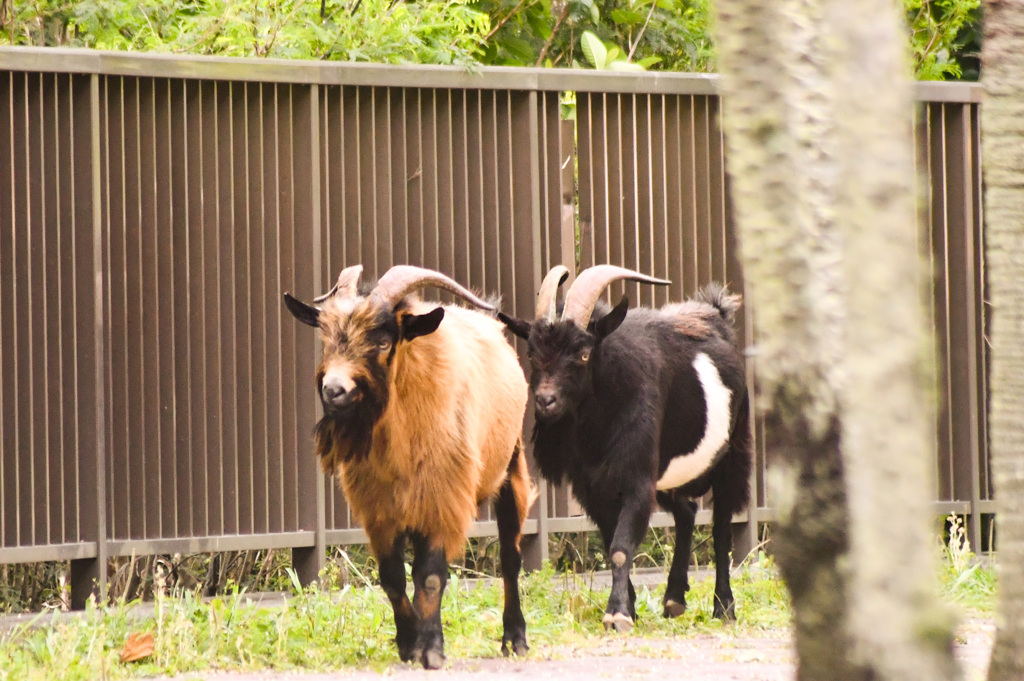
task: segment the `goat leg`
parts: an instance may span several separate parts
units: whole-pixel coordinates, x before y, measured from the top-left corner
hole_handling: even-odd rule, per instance
[[[525,655],[529,649],[526,638],[526,626],[521,607],[518,580],[522,562],[520,546],[521,532],[521,518],[525,516],[527,509],[518,507],[512,475],[501,487],[494,505],[498,528],[501,556],[501,569],[504,585],[503,633],[501,649],[502,654],[507,657],[512,651],[518,656]]]
[[[672,512],[675,521],[676,537],[675,550],[668,577],[664,601],[663,617],[680,617],[686,610],[686,594],[689,590],[688,569],[692,551],[692,541],[695,521],[696,503],[683,495],[659,493],[659,501]]]
[[[732,511],[723,504],[715,503],[713,510],[713,525],[712,534],[714,546],[716,569],[715,596],[713,615],[717,619],[730,620],[735,620],[735,604],[730,582],[730,577],[732,538]]]
[[[394,613],[396,628],[396,641],[401,661],[406,662],[413,660],[413,651],[417,634],[417,622],[410,601],[406,592],[406,577],[404,561],[404,552],[406,541],[404,534],[394,539],[391,547],[385,552],[378,553],[380,582],[391,603]]]
[[[421,662],[425,669],[440,669],[445,662],[442,622],[440,614],[441,601],[448,581],[448,562],[443,545],[439,546],[431,546],[427,538],[414,533],[412,537],[414,546],[413,579],[414,584],[413,609],[418,625],[416,638],[412,653],[412,660]]]
[[[630,569],[638,547],[648,528],[653,498],[653,494],[641,492],[637,490],[626,494],[615,525],[615,530],[608,548],[612,566],[612,588],[604,620],[606,630],[614,629],[624,633],[632,629],[635,618],[635,595],[630,578]]]

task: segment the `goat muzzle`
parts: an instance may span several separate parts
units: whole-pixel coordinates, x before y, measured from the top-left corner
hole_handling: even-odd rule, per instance
[[[359,396],[359,390],[358,386],[345,381],[340,377],[325,378],[321,386],[321,399],[326,412],[341,412],[355,404]]]

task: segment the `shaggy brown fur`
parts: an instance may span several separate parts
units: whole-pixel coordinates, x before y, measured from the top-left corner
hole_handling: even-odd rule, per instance
[[[323,468],[337,474],[354,514],[367,530],[375,551],[390,548],[398,531],[415,531],[429,537],[433,547],[443,547],[449,560],[460,554],[480,503],[494,496],[505,480],[512,454],[523,458],[520,436],[528,389],[515,353],[505,338],[502,323],[461,307],[445,306],[445,318],[436,332],[393,347],[390,373],[385,365],[387,353],[378,353],[376,362],[359,364],[357,358],[372,354],[373,344],[366,334],[380,314],[372,298],[363,298],[349,311],[352,300],[333,301],[321,310],[321,335],[325,349],[320,375],[333,363],[349,367],[353,381],[369,389],[367,398],[384,404],[382,416],[373,427],[367,456],[352,455],[359,444],[348,438],[318,433],[317,446]],[[523,518],[536,494],[523,466],[516,466],[517,478],[512,482]],[[411,299],[398,316],[430,312],[435,306]]]
[[[316,375],[325,414],[316,427],[316,447],[324,471],[337,475],[354,515],[365,528],[378,561],[381,583],[394,609],[400,659],[420,661],[425,668],[438,668],[444,661],[440,605],[448,575],[448,562],[461,552],[480,503],[493,498],[499,533],[506,593],[502,651],[523,654],[528,650],[518,591],[521,530],[536,491],[527,470],[521,435],[528,385],[501,323],[487,315],[460,307],[424,303],[411,294],[396,302],[404,288],[437,274],[404,266],[391,270],[369,295],[358,295],[355,284],[361,267],[346,268],[333,292],[317,299],[319,309],[285,295],[286,306],[299,321],[319,328],[324,352]],[[404,559],[407,541],[412,541],[414,596],[407,597]],[[463,288],[462,298],[485,304]],[[458,287],[449,280],[441,286]]]

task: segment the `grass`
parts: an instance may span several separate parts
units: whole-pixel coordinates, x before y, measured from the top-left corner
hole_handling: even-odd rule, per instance
[[[136,602],[121,601],[106,607],[91,606],[79,618],[53,612],[37,616],[35,622],[0,633],[0,681],[116,679],[218,669],[330,670],[351,667],[381,669],[398,662],[390,605],[364,564],[347,563],[347,576],[329,575],[330,583],[345,583],[339,590],[301,589],[291,571],[291,596],[284,606],[251,602],[241,588],[211,599],[200,598],[195,591],[165,588],[157,579],[152,616],[142,616]],[[761,552],[733,572],[733,588],[737,601],[737,622],[725,625],[711,617],[714,579],[705,573],[693,581],[686,614],[670,621],[660,617],[664,582],[653,588],[637,586],[638,621],[631,637],[651,640],[680,637],[775,637],[787,635],[791,617],[787,593],[770,558]],[[532,659],[560,657],[575,649],[592,649],[609,640],[601,621],[609,590],[593,587],[593,573],[560,573],[550,566],[522,578],[521,586]],[[453,569],[443,608],[447,655],[452,658],[499,657],[503,595],[500,581],[465,579],[476,574],[470,568]],[[990,616],[994,602],[994,568],[971,555],[960,524],[950,522],[937,582],[943,599],[971,616]],[[119,654],[129,634],[149,632],[155,637],[153,654],[137,662],[121,663]],[[643,646],[633,651],[644,656]]]

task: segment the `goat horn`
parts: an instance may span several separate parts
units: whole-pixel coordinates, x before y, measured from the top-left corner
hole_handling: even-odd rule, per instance
[[[668,285],[670,281],[652,277],[627,269],[611,265],[599,265],[588,268],[578,275],[566,295],[563,319],[573,321],[582,329],[587,329],[594,308],[603,290],[612,282],[625,279],[645,283]]]
[[[405,295],[416,289],[430,285],[450,292],[478,307],[491,311],[495,309],[493,305],[481,299],[446,275],[429,269],[406,265],[397,265],[389,269],[380,279],[374,289],[374,294],[378,296],[392,305],[396,305]]]
[[[313,304],[318,304],[327,300],[336,294],[340,294],[346,297],[354,297],[357,293],[357,287],[363,268],[361,264],[346,267],[342,270],[335,285],[327,292],[313,299]]]
[[[569,270],[565,266],[557,265],[550,270],[543,280],[538,294],[536,308],[536,319],[546,319],[550,322],[555,321],[557,291],[569,276]]]

